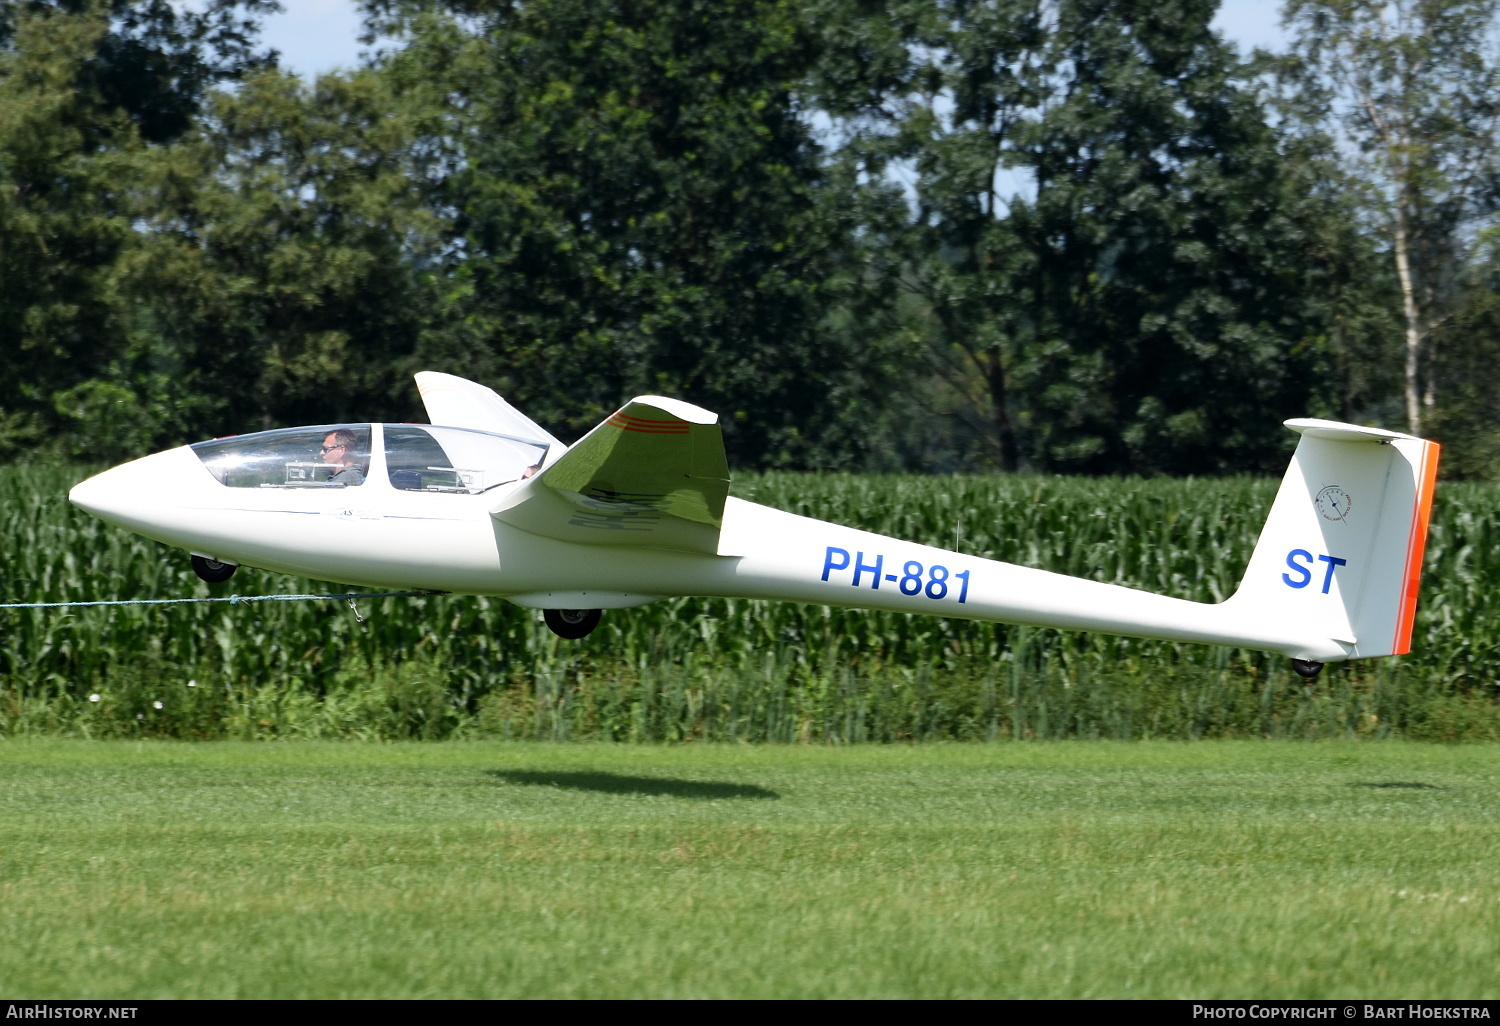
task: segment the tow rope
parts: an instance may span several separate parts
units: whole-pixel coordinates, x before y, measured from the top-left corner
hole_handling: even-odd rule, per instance
[[[345,600],[351,603],[357,600],[391,597],[429,597],[445,593],[428,591],[396,591],[379,593],[293,594],[279,594],[263,595],[164,599],[115,600],[14,603],[0,603],[0,609],[127,606],[134,605],[159,605],[225,603],[232,605],[271,601]]]

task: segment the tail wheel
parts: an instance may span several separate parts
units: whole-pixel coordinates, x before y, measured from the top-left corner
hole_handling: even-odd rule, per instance
[[[1310,681],[1318,676],[1325,664],[1318,661],[1293,658],[1291,661],[1294,671],[1303,678]]]
[[[565,639],[576,640],[585,637],[595,629],[601,620],[602,614],[600,609],[581,610],[559,609],[547,609],[543,611],[545,624],[553,633]]]
[[[192,567],[197,576],[209,583],[222,583],[232,577],[237,569],[236,564],[222,562],[193,554],[191,558]]]

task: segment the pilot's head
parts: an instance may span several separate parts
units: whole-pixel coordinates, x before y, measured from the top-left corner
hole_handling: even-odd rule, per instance
[[[328,433],[320,450],[321,462],[343,466],[350,466],[354,461],[353,447],[356,441],[355,433],[347,429],[339,429]]]

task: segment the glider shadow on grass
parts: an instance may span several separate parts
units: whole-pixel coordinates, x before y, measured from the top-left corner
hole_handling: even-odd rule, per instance
[[[488,774],[507,783],[536,786],[552,786],[565,789],[609,794],[663,796],[693,799],[780,799],[780,793],[754,785],[720,782],[632,776],[600,771],[578,771],[570,772],[514,770],[490,770]]]
[[[1423,790],[1437,790],[1446,789],[1441,786],[1421,782],[1403,781],[1388,781],[1384,782],[1355,782],[1349,786],[1374,789],[1400,789]]]

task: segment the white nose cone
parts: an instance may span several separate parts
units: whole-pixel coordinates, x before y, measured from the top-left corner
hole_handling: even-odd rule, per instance
[[[185,446],[142,458],[113,468],[77,484],[69,493],[69,502],[102,520],[154,537],[153,529],[164,527],[183,497],[200,492],[204,483],[212,480],[200,461],[190,448]]]

